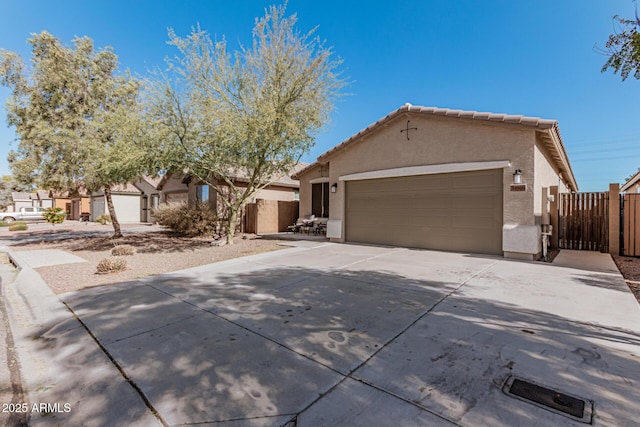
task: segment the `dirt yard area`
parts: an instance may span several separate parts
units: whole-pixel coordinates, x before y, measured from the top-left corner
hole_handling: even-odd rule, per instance
[[[618,268],[624,277],[626,282],[640,304],[640,258],[617,256],[612,256]]]
[[[214,246],[209,239],[179,237],[166,232],[148,232],[146,233],[126,234],[122,239],[112,239],[108,237],[92,237],[72,238],[59,241],[46,240],[11,246],[16,251],[46,249],[61,249],[84,259],[89,262],[43,267],[36,269],[48,285],[58,294],[85,288],[131,280],[162,273],[170,272],[225,260],[284,248],[279,240],[245,239],[236,236],[234,245]],[[132,245],[135,249],[135,255],[126,256],[127,266],[125,271],[107,274],[97,274],[97,265],[101,260],[110,256],[112,249],[117,245]]]

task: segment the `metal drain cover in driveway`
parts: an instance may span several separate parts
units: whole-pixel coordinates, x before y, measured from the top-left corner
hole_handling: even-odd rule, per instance
[[[562,415],[567,415],[572,418],[591,425],[593,409],[593,402],[582,398],[577,397],[541,386],[530,381],[510,376],[504,384],[503,391],[508,394],[527,402],[532,403],[543,408]]]

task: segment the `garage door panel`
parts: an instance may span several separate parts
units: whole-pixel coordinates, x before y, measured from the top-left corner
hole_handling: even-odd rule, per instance
[[[502,170],[485,171],[356,181],[346,182],[346,219],[345,224],[347,241],[434,249],[502,254]]]

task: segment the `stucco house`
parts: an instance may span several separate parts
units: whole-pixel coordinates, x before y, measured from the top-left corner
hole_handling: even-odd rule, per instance
[[[90,214],[90,197],[82,183],[81,182],[76,190],[52,191],[53,201],[54,207],[63,209],[67,214],[67,219],[74,220],[80,220],[82,214]]]
[[[33,199],[36,198],[35,193],[19,192],[13,192],[11,193],[13,205],[11,206],[13,211],[17,212],[24,207],[34,207]]]
[[[247,208],[241,224],[243,231],[251,233],[269,233],[287,230],[287,226],[292,224],[298,216],[299,181],[292,179],[289,174],[281,177],[267,187],[260,190],[255,194]],[[198,201],[206,203],[217,212],[220,217],[225,217],[225,208],[223,204],[218,198],[218,193],[209,185],[185,173],[167,173],[159,182],[157,188],[160,192],[160,202],[165,203],[185,202],[190,204]],[[234,179],[235,185],[242,187],[247,178],[241,171]],[[294,173],[307,166],[307,163],[299,162],[290,173]],[[224,190],[226,183],[220,179],[216,184]]]
[[[119,223],[140,223],[141,214],[142,191],[131,183],[114,185],[111,189],[112,199]],[[90,217],[91,221],[95,221],[101,214],[109,214],[103,190],[91,194],[91,213]]]
[[[140,223],[154,223],[155,219],[153,215],[153,210],[159,207],[161,197],[160,190],[158,190],[158,186],[163,177],[159,176],[155,177],[144,175],[132,184],[141,191]]]
[[[620,188],[620,193],[640,193],[640,169],[636,173],[627,180]]]
[[[39,207],[46,208],[50,208],[54,206],[53,199],[52,195],[50,190],[37,190],[35,193],[35,197],[33,201],[34,205]]]
[[[156,186],[156,188],[160,193],[160,203],[188,203],[189,187],[189,177],[185,174],[169,172],[162,177]]]
[[[493,254],[522,259],[537,259],[541,252],[541,225],[548,210],[547,196],[549,187],[558,186],[560,192],[572,192],[578,189],[560,134],[557,121],[530,117],[415,106],[406,104],[318,157],[317,161],[292,176],[300,181],[300,214],[328,218],[327,235],[332,241],[365,243],[475,253]]]

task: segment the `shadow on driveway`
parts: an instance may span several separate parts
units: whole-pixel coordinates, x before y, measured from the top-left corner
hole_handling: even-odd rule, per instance
[[[463,284],[439,279],[437,275],[418,278],[372,271],[329,270],[279,266],[230,264],[223,270],[176,273],[62,295],[64,300],[168,425],[215,422],[217,426],[279,426],[291,423],[298,426],[539,425],[574,425],[576,421],[504,395],[500,388],[511,374],[594,401],[599,424],[620,426],[633,425],[640,415],[634,398],[640,379],[637,368],[640,357],[640,339],[635,332],[599,327],[519,305],[467,297],[455,290]],[[52,324],[41,331],[43,349],[63,352],[73,347],[73,334]],[[76,357],[79,366],[92,361]],[[473,279],[463,286],[474,286]]]

